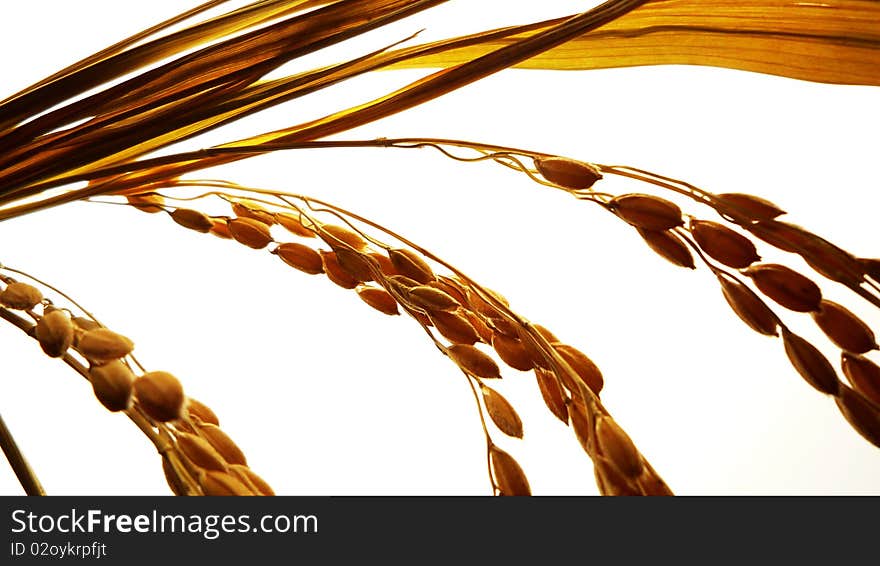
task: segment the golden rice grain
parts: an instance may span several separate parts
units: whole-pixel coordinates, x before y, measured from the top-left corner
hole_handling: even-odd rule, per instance
[[[209,216],[199,211],[186,208],[178,208],[170,213],[171,218],[178,224],[186,228],[203,233],[208,233],[213,226],[213,222]]]
[[[584,190],[589,188],[603,177],[597,168],[589,164],[571,159],[553,156],[555,157],[539,157],[534,159],[535,166],[541,175],[550,182],[565,188],[575,190]]]
[[[502,450],[493,444],[490,447],[490,458],[492,470],[500,496],[527,496],[531,495],[530,487],[525,474],[518,462],[508,453]]]
[[[272,252],[277,255],[288,265],[294,268],[309,274],[320,274],[324,272],[324,265],[320,254],[315,250],[308,246],[294,242],[286,242],[278,245]]]
[[[347,289],[352,289],[356,288],[358,284],[363,283],[355,278],[340,265],[337,259],[336,252],[322,250],[319,252],[322,260],[323,269],[329,280],[341,287]]]
[[[799,374],[812,386],[819,391],[827,394],[836,395],[838,391],[839,383],[836,372],[830,362],[818,349],[805,339],[782,327],[782,335],[785,351],[790,361]]]
[[[274,496],[275,492],[267,482],[250,468],[246,466],[238,464],[236,464],[229,467],[230,472],[234,474],[246,484],[252,485],[257,491],[259,495],[268,496]]]
[[[862,267],[855,256],[821,238],[814,236],[806,240],[802,246],[801,255],[807,264],[823,277],[851,286],[857,286],[861,284],[864,278]]]
[[[495,361],[485,353],[474,346],[466,344],[452,344],[446,350],[447,355],[463,370],[467,373],[479,378],[490,379],[497,378],[501,378],[500,369]]]
[[[268,226],[261,221],[246,217],[233,218],[228,223],[228,229],[233,239],[242,244],[253,249],[264,249],[273,239]]]
[[[60,357],[64,355],[72,344],[74,336],[74,325],[68,313],[62,310],[55,309],[45,313],[36,324],[35,335],[44,353],[51,357]]]
[[[340,246],[340,242],[356,250],[362,250],[367,247],[367,243],[360,235],[349,228],[337,225],[327,224],[321,226],[321,232],[319,235],[327,244],[331,246],[334,250],[345,246]]]
[[[643,495],[648,496],[674,496],[673,492],[666,483],[656,472],[649,468],[646,468],[643,474],[637,479],[637,483]]]
[[[360,252],[355,252],[345,248],[339,248],[334,251],[336,255],[336,259],[341,268],[355,279],[361,282],[373,281],[375,277],[372,270],[371,260]]]
[[[312,230],[306,227],[301,220],[301,216],[297,215],[297,216],[287,213],[275,213],[274,216],[275,221],[291,233],[298,236],[306,238],[312,238],[316,236],[316,233]]]
[[[820,288],[810,279],[785,266],[777,264],[759,264],[749,268],[743,272],[750,277],[761,292],[779,304],[791,310],[798,312],[809,312],[818,310],[822,297]]]
[[[854,429],[867,440],[876,446],[880,447],[880,405],[875,404],[844,384],[841,384],[838,396],[835,401],[841,413]]]
[[[723,193],[715,195],[718,200],[723,204],[734,208],[737,216],[742,215],[746,216],[750,221],[771,220],[786,213],[781,209],[770,201],[754,195],[743,193]]]
[[[393,248],[388,250],[389,259],[397,273],[414,280],[421,284],[427,284],[436,279],[434,272],[424,259],[411,250],[403,248]]]
[[[126,196],[126,199],[129,204],[139,210],[148,213],[154,213],[163,212],[165,200],[161,195],[153,193],[143,193],[145,194],[131,195]]]
[[[189,495],[188,489],[174,469],[167,457],[162,457],[162,466],[164,475],[167,483],[173,494],[177,496],[185,496]]]
[[[458,344],[472,345],[481,340],[480,336],[477,331],[468,319],[459,312],[438,311],[427,315],[431,323],[441,335],[453,343]]]
[[[107,360],[111,360],[124,357],[132,352],[134,348],[134,344],[129,338],[103,327],[99,327],[88,331],[81,335],[77,341],[77,348],[83,356],[89,360],[98,362]]]
[[[214,470],[223,471],[227,469],[226,462],[217,450],[206,440],[196,435],[185,432],[178,432],[176,435],[177,445],[181,452],[185,456],[195,465],[206,470]]]
[[[219,426],[219,419],[213,410],[203,403],[192,397],[187,397],[185,404],[185,412],[191,417],[198,418],[200,422],[213,424]]]
[[[662,198],[646,194],[631,193],[618,196],[609,201],[609,207],[621,218],[634,226],[648,230],[660,231],[670,229],[683,224],[681,209],[674,203]]]
[[[805,241],[808,232],[796,225],[776,220],[767,220],[748,225],[747,229],[753,234],[764,241],[783,251],[795,253]]]
[[[717,222],[702,220],[692,220],[690,225],[691,232],[696,242],[707,255],[727,266],[738,269],[745,268],[760,260],[755,245],[748,238]]]
[[[134,390],[137,401],[146,414],[160,422],[171,421],[180,418],[185,400],[183,388],[178,379],[170,373],[162,371],[152,371],[142,375],[134,381]]]
[[[388,315],[399,315],[400,313],[397,302],[392,295],[384,289],[373,287],[363,286],[359,286],[356,291],[359,297],[366,303],[377,310]]]
[[[122,411],[128,409],[131,402],[133,384],[135,377],[130,368],[120,360],[115,360],[103,365],[91,366],[89,370],[89,379],[96,397],[105,408],[112,412]]]
[[[601,372],[594,362],[582,352],[570,345],[555,343],[553,347],[571,368],[583,381],[586,385],[595,395],[599,395],[604,385],[604,380]],[[578,391],[576,384],[566,384],[570,391]],[[563,372],[561,378],[565,384],[568,376]]]
[[[491,344],[502,361],[509,366],[520,371],[529,371],[535,367],[532,357],[519,338],[507,336],[501,333],[493,333]]]
[[[422,285],[418,285],[409,289],[406,296],[409,301],[416,306],[424,309],[429,312],[440,311],[451,311],[457,309],[460,305],[455,299],[445,292],[432,286]]]
[[[593,464],[594,474],[602,495],[611,496],[637,496],[641,494],[636,484],[627,477],[613,464],[608,459],[598,456],[593,458]]]
[[[222,429],[215,425],[207,423],[199,425],[199,429],[206,439],[223,457],[227,463],[234,464],[247,465],[247,461],[243,452]]]
[[[575,395],[568,407],[571,425],[576,438],[584,451],[590,456],[593,452],[592,442],[593,434],[593,429],[590,418],[583,400],[579,396]]]
[[[668,261],[678,266],[690,269],[695,269],[695,264],[693,256],[687,246],[680,237],[668,230],[647,230],[637,227],[638,232],[653,251]]]
[[[843,306],[828,300],[822,300],[819,309],[811,314],[816,323],[834,344],[843,350],[858,354],[863,354],[878,347],[874,334],[870,327],[854,314]]]
[[[40,290],[33,286],[22,282],[13,281],[9,283],[5,289],[0,294],[0,304],[8,308],[18,310],[30,310],[42,302],[43,296]]]
[[[211,217],[212,226],[209,232],[211,234],[222,239],[232,239],[233,237],[229,228],[229,219],[225,217]]]
[[[240,480],[227,472],[213,470],[209,470],[199,475],[199,483],[203,490],[206,496],[250,496],[255,494]]]
[[[556,376],[553,372],[540,368],[536,368],[535,373],[539,389],[545,404],[554,415],[567,425],[569,421],[569,412],[563,390]]]
[[[621,473],[630,478],[636,478],[641,475],[644,468],[641,456],[628,434],[609,416],[603,415],[596,422],[596,438],[599,449]]]
[[[876,404],[880,406],[880,367],[869,359],[863,356],[843,352],[841,358],[841,365],[843,373],[854,389]]]
[[[487,411],[491,419],[501,432],[515,438],[522,438],[523,434],[523,428],[521,419],[511,404],[498,392],[484,385],[481,385],[481,391]]]
[[[258,221],[268,227],[276,223],[274,214],[268,211],[259,204],[248,199],[242,199],[232,203],[231,206],[233,213],[240,218],[247,218]]]
[[[478,341],[481,341],[490,344],[494,335],[494,331],[487,325],[479,315],[469,310],[461,309],[457,312],[467,320],[476,332],[478,337]]]
[[[428,283],[429,286],[433,287],[445,292],[461,305],[469,305],[469,301],[465,290],[457,280],[443,276],[438,276],[437,279]]]
[[[83,332],[87,332],[101,327],[101,325],[96,321],[89,318],[81,317],[73,317],[72,321],[77,329]]]
[[[723,294],[728,304],[739,317],[744,322],[755,331],[766,335],[777,336],[778,320],[776,316],[758,295],[741,282],[726,275],[718,273],[717,277],[722,289]]]

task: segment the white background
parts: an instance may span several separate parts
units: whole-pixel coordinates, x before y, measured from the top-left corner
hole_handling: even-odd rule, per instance
[[[880,453],[846,425],[832,400],[810,388],[787,362],[780,340],[756,335],[731,313],[709,271],[678,269],[652,253],[633,230],[598,208],[536,185],[521,175],[491,164],[458,164],[429,151],[359,150],[304,150],[258,158],[203,174],[245,184],[309,194],[361,213],[418,242],[509,299],[513,309],[591,355],[605,375],[604,403],[674,490],[681,494],[880,494]],[[165,217],[112,206],[79,203],[0,223],[0,260],[62,287],[114,329],[133,338],[141,362],[177,374],[189,393],[214,408],[224,429],[243,447],[251,465],[282,494],[490,494],[482,435],[470,391],[459,371],[439,354],[413,319],[384,317],[324,278],[297,273],[266,253],[182,229]],[[347,133],[346,138],[415,136],[469,139],[557,153],[589,161],[627,164],[684,179],[716,192],[747,191],[769,198],[790,212],[788,217],[860,256],[878,257],[876,135],[880,128],[876,88],[822,85],[720,69],[657,67],[576,73],[508,71],[396,117]],[[89,385],[14,328],[0,326],[0,410],[50,494],[167,494],[158,456],[142,434],[122,415],[107,413],[93,397]],[[190,5],[180,0],[131,3],[92,1],[5,3],[0,48],[4,54],[1,98],[75,60]],[[532,375],[508,369],[497,387],[519,410],[526,428],[524,441],[496,440],[520,460],[536,494],[593,494],[596,490],[589,461],[570,432],[543,407]],[[359,43],[374,48],[426,27],[424,38],[570,13],[582,7],[581,2],[484,2],[452,2]],[[191,142],[187,147],[201,147],[300,122],[367,99],[422,75],[418,72],[388,72],[344,85]],[[827,297],[845,303],[878,330],[880,314],[837,285],[822,284]],[[835,363],[840,354],[817,332],[809,317],[779,310],[794,330],[816,342]],[[21,493],[9,468],[0,465],[0,494]],[[609,180],[602,188],[611,192],[652,191],[646,186]],[[804,269],[800,259],[761,248],[765,259]],[[356,45],[333,51],[336,60],[362,52]],[[711,210],[687,210],[715,220]]]

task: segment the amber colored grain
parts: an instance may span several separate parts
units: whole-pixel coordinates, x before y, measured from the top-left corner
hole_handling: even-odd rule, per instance
[[[604,380],[601,372],[592,360],[579,350],[570,345],[555,343],[553,346],[563,359],[595,395],[599,395],[604,385]],[[569,389],[573,391],[578,389],[569,383]],[[564,383],[567,376],[563,373],[562,379]]]
[[[461,315],[464,316],[476,332],[478,336],[478,340],[490,344],[494,335],[494,331],[487,325],[479,315],[469,310],[462,309],[457,312]]]
[[[651,195],[634,193],[617,196],[609,202],[609,207],[619,216],[627,222],[639,228],[658,231],[670,229],[683,224],[681,209],[674,203],[665,199]]]
[[[841,365],[843,373],[854,389],[876,404],[880,405],[880,366],[864,356],[856,355],[843,352],[841,358]]]
[[[522,371],[529,371],[535,367],[532,357],[519,338],[507,336],[500,333],[494,333],[492,339],[491,343],[499,357],[504,363],[513,368]]]
[[[135,380],[134,385],[135,396],[140,406],[147,415],[160,422],[171,421],[180,418],[185,400],[183,388],[178,379],[170,373],[162,371],[152,371],[144,374]]]
[[[51,357],[62,357],[73,343],[74,335],[74,325],[68,313],[64,311],[55,309],[45,313],[36,324],[35,335],[44,353]]]
[[[185,411],[192,417],[198,418],[200,422],[213,424],[219,426],[219,419],[213,410],[203,403],[191,397],[187,397],[185,404]]]
[[[591,420],[589,417],[583,400],[575,396],[572,400],[568,407],[571,424],[572,429],[583,450],[588,454],[592,454],[592,436],[593,432],[591,424]]]
[[[674,494],[664,480],[658,476],[656,472],[649,468],[646,468],[643,474],[637,479],[637,483],[643,495],[648,496],[673,496]]]
[[[459,312],[455,312],[437,311],[429,314],[428,317],[431,323],[441,335],[453,343],[459,344],[472,345],[481,340],[480,336],[477,331],[468,319]]]
[[[452,344],[446,350],[447,355],[464,371],[476,377],[486,379],[501,378],[500,369],[495,361],[485,353],[474,346],[466,344]]]
[[[274,496],[275,492],[267,482],[250,468],[239,464],[229,466],[230,471],[245,483],[249,483],[255,487],[260,495],[267,496]]]
[[[799,374],[813,387],[823,393],[834,395],[838,392],[839,381],[833,367],[826,357],[814,346],[805,339],[782,327],[782,335],[785,351],[790,361]]]
[[[418,285],[409,289],[406,296],[411,303],[430,312],[439,311],[451,311],[457,309],[460,305],[455,299],[445,292],[432,286],[422,285]]]
[[[99,323],[89,318],[81,317],[73,317],[72,320],[77,329],[86,332],[102,327]]]
[[[217,470],[222,471],[227,469],[225,460],[215,448],[206,440],[196,435],[185,432],[178,432],[176,435],[177,445],[180,450],[192,463],[201,468],[208,470]]]
[[[739,317],[744,322],[755,331],[765,335],[778,336],[778,321],[776,316],[761,298],[743,283],[726,275],[718,274],[718,280],[721,286],[723,294],[728,304]]]
[[[316,236],[316,233],[312,230],[306,227],[302,222],[300,217],[287,213],[277,213],[273,215],[277,223],[293,234],[305,238],[312,238]]]
[[[203,233],[208,233],[213,226],[213,222],[209,216],[199,211],[185,208],[178,208],[170,213],[171,218],[178,224],[186,228]]]
[[[320,255],[322,262],[324,272],[331,281],[341,287],[348,289],[354,289],[360,282],[348,272],[340,266],[335,252],[321,250]]]
[[[785,266],[777,264],[760,264],[751,267],[743,272],[750,276],[760,291],[779,304],[791,310],[798,312],[809,312],[818,310],[822,297],[820,288],[810,279]]]
[[[110,411],[114,412],[129,409],[135,376],[127,365],[120,360],[114,360],[104,365],[92,366],[89,370],[89,379],[96,397],[103,406]]]
[[[405,276],[422,284],[427,284],[436,279],[434,272],[424,259],[414,252],[408,249],[399,249],[395,248],[387,251],[391,262],[398,274]]]
[[[611,496],[637,496],[642,494],[634,483],[627,477],[611,462],[607,459],[602,457],[595,457],[593,460],[593,468],[596,481],[602,495]]]
[[[229,229],[229,219],[224,217],[211,217],[212,226],[209,232],[211,234],[222,239],[232,239],[233,237]]]
[[[154,213],[163,212],[165,199],[160,195],[152,193],[144,193],[146,194],[134,195],[130,195],[126,196],[126,199],[129,204],[137,209],[147,213]]]
[[[233,218],[228,223],[228,230],[233,239],[246,246],[255,249],[264,249],[273,239],[268,226],[261,221],[246,217]]]
[[[754,195],[743,193],[723,193],[715,195],[718,200],[723,204],[734,209],[732,212],[737,216],[743,216],[752,221],[771,220],[786,213],[781,209],[770,201]]]
[[[188,495],[188,490],[178,475],[173,468],[167,457],[162,457],[162,466],[164,475],[167,483],[173,494],[177,496],[184,496]]]
[[[278,245],[272,252],[277,255],[288,265],[294,268],[309,274],[320,274],[324,272],[324,265],[320,254],[315,250],[308,246],[294,242],[286,242]]]
[[[337,225],[326,224],[321,226],[321,233],[318,235],[329,245],[335,249],[343,247],[342,244],[349,246],[355,250],[362,250],[367,247],[367,243],[360,235],[349,228]]]
[[[599,418],[596,424],[596,438],[599,449],[621,473],[630,478],[637,478],[642,472],[644,468],[641,456],[628,434],[610,417],[606,415]]]
[[[228,464],[236,464],[247,465],[246,457],[242,451],[222,429],[215,425],[207,423],[199,425],[200,431],[206,439],[223,457]]]
[[[653,251],[668,261],[678,266],[690,269],[695,269],[695,264],[693,256],[685,243],[679,236],[668,230],[654,231],[656,230],[647,230],[637,227],[638,232]]]
[[[843,306],[828,300],[822,300],[819,310],[812,313],[813,319],[832,342],[843,350],[858,354],[863,354],[878,347],[874,334],[867,324]]]
[[[249,496],[254,494],[241,480],[226,472],[214,470],[209,470],[200,475],[199,482],[206,496]]]
[[[493,444],[490,448],[490,458],[492,470],[499,493],[503,496],[526,496],[531,495],[531,490],[525,474],[518,462],[508,453],[502,450]]]
[[[521,419],[511,404],[498,392],[484,385],[480,388],[483,397],[487,412],[493,422],[501,432],[515,438],[522,438],[523,434],[523,427]]]
[[[716,222],[701,220],[692,220],[690,224],[691,232],[696,242],[707,255],[727,266],[738,269],[745,268],[760,260],[755,245],[749,239],[724,225]]]
[[[857,392],[845,385],[841,384],[838,397],[834,400],[842,414],[854,429],[867,440],[876,446],[880,447],[880,405],[873,403]]]
[[[445,276],[438,276],[437,280],[431,281],[427,284],[430,286],[443,291],[454,299],[458,303],[462,305],[468,305],[469,301],[466,292],[456,280]]]
[[[775,220],[769,220],[750,224],[746,228],[757,237],[779,249],[788,252],[797,252],[802,245],[806,242],[808,232],[796,225]]]
[[[259,222],[268,227],[276,223],[274,214],[266,210],[259,204],[249,200],[245,199],[231,203],[232,213],[241,218],[248,218]]]
[[[359,297],[366,303],[377,310],[388,315],[399,315],[400,313],[397,302],[392,295],[385,290],[380,288],[363,286],[359,286],[356,291]]]
[[[862,267],[857,258],[844,250],[817,236],[807,238],[802,247],[801,255],[807,264],[818,273],[831,280],[854,286],[860,285],[864,278]]]
[[[110,360],[124,357],[133,351],[134,345],[132,341],[128,338],[103,327],[99,327],[88,331],[81,335],[77,342],[77,347],[84,357],[90,360],[95,361]]]
[[[539,389],[545,404],[551,412],[564,423],[568,425],[569,417],[569,413],[562,388],[554,373],[540,368],[536,368],[535,373]]]
[[[40,303],[43,299],[42,293],[35,287],[26,283],[14,281],[9,283],[5,289],[0,294],[0,304],[8,308],[19,310],[30,310]]]
[[[379,271],[387,277],[399,275],[389,257],[383,253],[375,251],[369,251],[368,254],[378,265]]]
[[[356,252],[345,248],[339,248],[334,251],[336,259],[340,267],[355,279],[361,282],[373,281],[375,279],[370,261],[371,260],[360,252]]]
[[[601,173],[592,165],[571,159],[553,156],[555,157],[539,157],[534,159],[535,166],[540,174],[548,181],[565,188],[575,190],[582,190],[590,188],[596,182],[602,178]]]

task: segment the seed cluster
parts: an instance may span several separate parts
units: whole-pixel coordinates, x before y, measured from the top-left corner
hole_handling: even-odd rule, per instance
[[[569,344],[561,342],[548,329],[530,323],[509,309],[509,303],[500,295],[481,286],[449,267],[449,273],[438,273],[439,261],[374,223],[372,227],[400,241],[396,245],[385,244],[358,227],[366,222],[323,202],[322,207],[333,212],[331,221],[321,221],[305,200],[302,205],[294,204],[290,195],[279,195],[279,201],[248,199],[224,193],[218,196],[230,203],[232,216],[210,216],[194,208],[177,208],[166,202],[166,210],[177,223],[194,230],[232,239],[252,249],[266,249],[285,264],[307,274],[325,276],[338,287],[354,291],[365,304],[386,315],[408,314],[426,330],[437,346],[468,378],[479,401],[481,420],[485,414],[497,432],[512,438],[523,438],[523,423],[512,404],[494,387],[487,385],[503,378],[502,366],[518,372],[534,372],[546,407],[566,425],[570,424],[588,455],[596,462],[597,483],[603,494],[670,494],[669,488],[645,460],[598,400],[605,382],[601,371],[586,354]],[[490,476],[496,494],[502,495],[523,495],[531,493],[525,473],[513,457],[495,444],[484,419]],[[583,186],[595,171],[587,165],[548,161],[542,164],[546,173],[575,186]]]
[[[687,184],[634,169],[594,166],[595,170],[630,177],[684,194],[702,204],[709,206],[739,230],[721,223],[684,214],[678,204],[653,194],[631,193],[615,196],[577,188],[581,184],[544,167],[545,158],[535,158],[536,171],[550,183],[570,192],[579,198],[596,202],[633,227],[652,250],[673,264],[688,269],[697,268],[692,249],[715,275],[725,299],[737,316],[759,334],[781,337],[786,355],[797,373],[813,388],[833,397],[841,413],[857,432],[873,444],[880,446],[880,367],[865,355],[879,348],[874,333],[866,323],[844,306],[824,298],[820,286],[807,276],[785,265],[762,262],[754,238],[786,252],[798,254],[819,275],[847,287],[876,307],[880,308],[880,260],[857,257],[799,226],[778,219],[787,213],[778,206],[760,197],[745,193],[712,194]],[[833,345],[841,350],[841,369],[849,384],[840,380],[833,365],[816,346],[792,331],[768,304],[765,298],[789,311],[808,314]]]
[[[60,308],[44,296],[37,286],[1,275],[0,306],[19,323],[20,327],[33,337],[48,356],[62,359],[89,380],[96,398],[103,407],[112,412],[124,412],[141,427],[156,446],[163,458],[163,468],[170,487],[177,495],[273,495],[272,488],[248,467],[243,453],[219,426],[219,421],[211,409],[185,394],[182,384],[173,374],[163,371],[142,371],[140,365],[132,355],[134,347],[132,340],[105,327],[89,316],[73,316],[71,310]]]

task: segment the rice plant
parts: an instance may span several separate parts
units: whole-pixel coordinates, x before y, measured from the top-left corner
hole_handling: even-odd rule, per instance
[[[77,458],[60,475],[101,485],[111,477],[131,492],[155,490],[132,472],[148,465],[164,490],[183,495],[362,492],[367,469],[378,469],[405,493],[469,492],[502,495],[597,492],[606,495],[664,495],[676,492],[725,492],[742,470],[712,457],[743,452],[716,434],[717,418],[769,423],[847,470],[850,458],[827,456],[842,448],[870,475],[880,434],[880,368],[876,360],[880,270],[875,250],[850,247],[844,227],[871,232],[871,185],[823,188],[821,225],[800,219],[798,185],[855,170],[868,179],[871,153],[853,132],[872,131],[876,116],[843,128],[851,138],[815,141],[820,147],[849,146],[852,159],[838,163],[796,155],[796,167],[778,166],[783,188],[770,174],[752,175],[763,156],[749,147],[719,157],[723,175],[701,172],[701,158],[671,158],[660,142],[649,164],[601,147],[605,139],[663,136],[662,124],[688,123],[686,115],[671,121],[637,81],[600,104],[584,80],[603,69],[637,67],[634,77],[678,64],[729,68],[719,78],[747,72],[767,75],[797,93],[821,84],[868,100],[880,80],[876,1],[778,2],[611,1],[595,7],[547,2],[545,20],[524,20],[506,3],[488,2],[488,25],[469,30],[475,3],[401,0],[208,2],[102,50],[7,97],[0,105],[0,218],[7,233],[0,290],[8,357],[30,356],[14,378],[37,384],[37,395],[13,386],[2,400],[40,414],[38,427],[18,416],[3,427],[3,449],[26,493],[53,492],[52,472],[27,453],[67,446]],[[814,426],[846,428],[849,445],[818,436],[787,410],[787,395],[798,395],[816,415]],[[687,487],[666,474],[670,459],[706,470],[718,483]],[[133,437],[76,437],[76,425],[88,411]],[[652,376],[633,376],[602,352],[606,337],[623,357],[647,357]],[[463,29],[434,38],[430,23],[444,9]],[[444,113],[443,102],[471,92],[472,115]],[[756,466],[780,467],[771,444],[752,447]],[[481,130],[482,114],[505,116],[510,131]],[[136,447],[146,464],[119,457],[111,440]],[[776,131],[756,120],[750,127],[755,148]],[[538,483],[531,473],[548,455],[561,458]],[[469,426],[467,445],[457,436],[443,447],[443,429]],[[474,479],[473,487],[442,483],[452,469]],[[531,422],[553,432],[530,450]],[[62,364],[75,372],[57,370],[68,391],[49,384],[46,373]],[[668,432],[704,429],[703,444]],[[651,436],[630,408],[667,438],[642,443]],[[438,114],[444,126],[420,131],[420,119]],[[728,131],[719,129],[697,143],[721,145]],[[735,344],[721,336],[728,326],[749,338]],[[383,442],[369,427],[383,421],[392,435]],[[552,298],[564,306],[552,316],[539,309]],[[722,387],[701,395],[695,377]],[[318,405],[324,417],[300,418],[308,405]],[[534,81],[547,86],[539,91],[509,87]],[[389,465],[387,451],[403,453],[405,463]],[[610,307],[614,318],[591,317],[601,305]],[[156,335],[133,332],[145,318]],[[438,385],[450,385],[449,398],[434,394]],[[821,122],[827,107],[802,119]],[[554,141],[575,134],[584,145]],[[573,98],[555,94],[573,84]],[[330,481],[317,485],[306,469]],[[672,291],[657,280],[674,276]],[[718,119],[736,110],[718,106]]]

